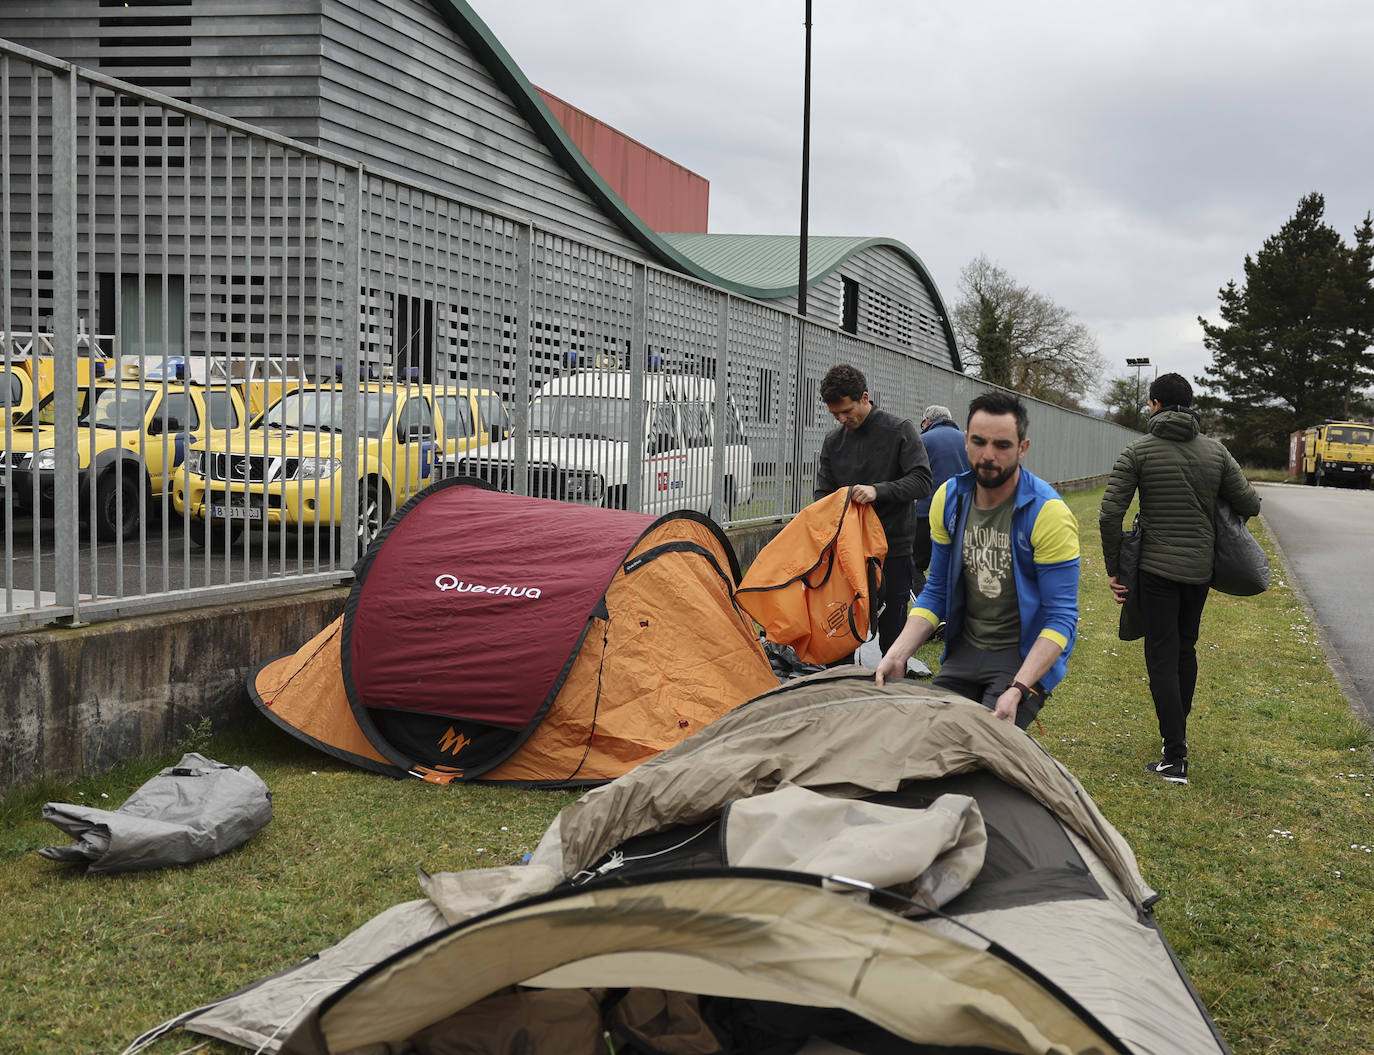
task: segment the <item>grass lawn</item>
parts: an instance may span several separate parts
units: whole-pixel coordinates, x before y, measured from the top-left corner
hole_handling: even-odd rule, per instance
[[[1204,617],[1197,705],[1190,723],[1191,785],[1177,788],[1143,772],[1160,747],[1139,644],[1116,638],[1117,611],[1105,583],[1096,524],[1100,491],[1068,497],[1082,528],[1081,634],[1068,678],[1042,716],[1044,742],[1077,776],[1134,848],[1146,878],[1162,895],[1157,912],[1163,928],[1236,1055],[1373,1052],[1374,1039],[1374,770],[1368,733],[1351,715],[1325,662],[1313,628],[1276,562],[1273,588],[1259,598],[1211,597]],[[518,862],[572,794],[398,782],[343,765],[287,737],[264,720],[236,730],[187,730],[186,746],[229,764],[249,764],[273,789],[274,821],[244,847],[224,857],[182,869],[92,879],[31,852],[67,838],[39,817],[42,801],[88,802],[112,809],[172,757],[128,762],[112,773],[10,796],[0,807],[0,1052],[47,1053],[119,1052],[132,1037],[168,1017],[266,976],[327,946],[389,905],[420,896],[415,869],[435,872]],[[165,1055],[195,1047],[201,1038],[179,1032],[151,1049]],[[241,1050],[209,1041],[197,1049],[209,1055]],[[929,645],[920,657],[935,666],[939,653]]]

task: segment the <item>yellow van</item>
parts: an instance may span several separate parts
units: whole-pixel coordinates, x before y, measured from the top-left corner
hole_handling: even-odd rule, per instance
[[[11,424],[16,423],[32,409],[35,403],[34,395],[35,387],[31,375],[17,363],[9,367],[0,365],[0,401],[3,405],[5,416]]]

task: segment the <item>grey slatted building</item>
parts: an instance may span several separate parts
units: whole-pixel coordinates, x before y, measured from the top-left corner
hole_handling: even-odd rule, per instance
[[[796,237],[662,234],[649,229],[592,167],[499,42],[464,0],[186,0],[13,0],[0,7],[0,36],[358,162],[367,172],[430,187],[437,194],[605,249],[607,259],[639,258],[784,309],[796,307]],[[115,98],[98,99],[107,136],[95,145],[111,200],[140,199],[126,208],[117,266],[111,248],[98,243],[80,311],[94,332],[119,334],[121,352],[179,351],[222,356],[260,352],[302,359],[313,372],[326,373],[331,361],[321,351],[350,327],[336,252],[344,217],[337,168],[283,151],[225,155],[186,133],[184,120]],[[458,378],[480,375],[514,396],[513,350],[518,321],[509,310],[477,311],[473,299],[490,295],[504,304],[518,255],[515,232],[484,214],[475,231],[432,199],[380,192],[368,195],[367,230],[385,234],[366,243],[359,336],[365,360]],[[930,273],[911,250],[891,238],[810,238],[809,317],[936,367],[963,369],[946,313]],[[573,323],[550,301],[533,306],[530,321],[531,383],[554,371],[567,352],[622,352],[628,322],[609,311],[599,327],[595,311]],[[45,318],[43,267],[17,257],[11,280],[13,306]],[[252,230],[254,221],[279,217],[302,228],[300,251],[282,263]],[[180,222],[182,202],[204,195],[225,201],[226,230],[197,232]],[[684,365],[709,357],[711,337],[661,333],[655,350]],[[474,257],[488,261],[492,290],[457,290]],[[597,285],[619,284],[615,263],[593,263]],[[586,299],[586,284],[570,280],[565,296]],[[584,253],[566,258],[571,273],[589,266]],[[179,158],[168,146],[187,147],[183,172],[172,171]],[[159,220],[129,231],[133,215]],[[391,252],[390,240],[427,252]],[[10,234],[19,247],[27,234],[17,226]],[[24,84],[10,89],[22,105]]]

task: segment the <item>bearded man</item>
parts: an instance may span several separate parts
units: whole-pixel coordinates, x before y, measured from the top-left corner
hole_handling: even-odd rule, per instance
[[[876,672],[877,684],[903,676],[908,660],[944,621],[946,647],[934,683],[982,704],[1000,718],[1026,729],[1065,674],[1077,633],[1080,559],[1078,523],[1055,489],[1021,466],[1030,444],[1026,406],[1012,393],[993,391],[977,396],[969,405],[965,443],[971,470],[953,477],[935,490],[930,509],[932,552],[929,576],[896,642],[886,652]]]

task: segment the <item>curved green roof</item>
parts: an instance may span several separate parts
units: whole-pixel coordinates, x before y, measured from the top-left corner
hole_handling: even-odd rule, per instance
[[[615,223],[652,256],[682,272],[735,293],[758,299],[773,299],[797,295],[797,235],[769,235],[662,234],[654,231],[613,191],[578,148],[521,70],[466,0],[430,0],[439,15],[471,49],[569,175]],[[962,369],[956,342],[943,300],[927,268],[916,254],[900,241],[884,238],[808,236],[808,289],[862,250],[878,245],[892,248],[909,261],[935,301],[955,369]]]

